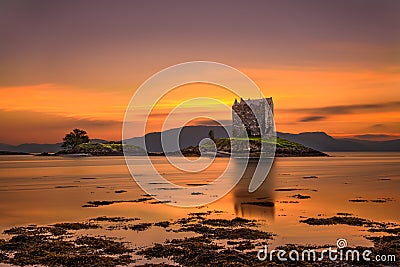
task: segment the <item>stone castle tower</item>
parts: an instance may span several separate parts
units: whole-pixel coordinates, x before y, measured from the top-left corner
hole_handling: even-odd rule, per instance
[[[236,98],[232,108],[232,129],[233,137],[245,137],[247,132],[248,137],[257,137],[266,136],[271,133],[274,129],[273,112],[273,101],[271,96],[270,98],[247,100],[246,101],[241,98],[239,103]]]

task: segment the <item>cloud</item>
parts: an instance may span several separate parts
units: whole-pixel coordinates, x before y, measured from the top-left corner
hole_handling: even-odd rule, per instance
[[[393,101],[395,102],[378,103],[364,104],[344,105],[328,106],[324,107],[308,108],[303,108],[285,109],[282,111],[299,112],[314,114],[334,115],[341,114],[350,114],[359,113],[374,112],[374,113],[378,112],[387,111],[400,110],[400,101]]]
[[[301,122],[308,122],[319,121],[323,120],[327,118],[326,116],[308,116],[306,117],[305,117],[299,120]]]
[[[375,129],[385,129],[386,127],[386,125],[384,124],[375,124],[371,126],[368,128]]]
[[[39,112],[27,111],[6,111],[0,109],[0,119],[3,125],[6,130],[0,131],[0,143],[17,144],[29,142],[46,143],[60,142],[66,132],[68,132],[74,128],[81,128],[86,130],[91,138],[100,138],[110,140],[116,140],[121,139],[121,132],[122,122],[111,120],[103,120],[85,119],[73,117],[69,117]]]
[[[398,118],[397,118],[393,116],[393,119],[389,121],[389,120],[386,119],[385,123],[378,123],[370,125],[366,125],[366,128],[365,126],[364,131],[365,133],[388,134],[400,134],[399,127]]]
[[[7,87],[0,87],[0,106],[2,110],[13,111],[24,111],[29,110],[36,112],[44,113],[67,117],[70,116],[96,120],[111,120],[122,119],[126,107],[122,103],[126,102],[128,96],[118,92],[112,91],[102,91],[91,88],[70,86],[71,85],[47,84],[36,84],[38,85]]]
[[[399,139],[400,137],[399,135],[381,134],[362,134],[360,135],[354,135],[353,137],[357,139],[368,140],[375,141],[392,140]]]

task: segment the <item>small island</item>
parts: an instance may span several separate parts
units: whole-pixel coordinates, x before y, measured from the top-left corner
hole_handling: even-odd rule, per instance
[[[211,130],[208,135],[209,141],[199,146],[193,146],[186,148],[181,151],[184,156],[201,156],[201,151],[214,153],[217,156],[225,157],[238,155],[238,152],[246,152],[250,158],[270,157],[274,156],[279,157],[329,156],[324,153],[294,142],[289,141],[275,136],[275,128],[273,116],[274,114],[274,103],[272,97],[267,98],[240,100],[235,99],[232,108],[232,138],[214,138],[214,132]]]
[[[215,138],[213,129],[208,132],[208,140],[197,145],[183,148],[180,151],[168,152],[168,155],[182,155],[186,157],[198,157],[202,155],[202,152],[218,157],[239,157],[245,155],[251,158],[270,157],[298,157],[321,156],[329,156],[324,153],[305,146],[301,144],[289,141],[275,136],[274,128],[273,111],[274,104],[272,98],[265,98],[249,100],[240,99],[240,101],[235,100],[232,106],[232,136],[229,138]],[[100,142],[91,142],[86,131],[81,129],[76,128],[64,136],[62,147],[63,149],[53,154],[45,153],[39,154],[42,156],[57,155],[82,157],[80,156],[123,156],[126,151],[131,156],[165,156],[165,152],[154,152],[133,144],[126,144],[122,141]]]
[[[275,153],[275,157],[299,157],[322,156],[328,156],[327,154],[313,149],[300,144],[283,139],[278,137],[275,144],[276,148]],[[230,156],[232,152],[231,145],[231,139],[227,138],[214,139],[216,151],[216,157],[225,157]],[[262,142],[261,138],[249,138],[249,147],[250,145],[249,157],[256,158],[260,157],[261,153]],[[203,147],[199,146],[193,146],[186,148],[181,151],[184,156],[200,156],[202,148],[210,144],[204,144]]]
[[[122,141],[114,141],[102,143],[95,142],[91,142],[86,131],[79,129],[75,129],[64,137],[63,149],[53,154],[45,153],[38,154],[41,156],[68,156],[72,157],[95,156],[123,156],[125,151],[134,156],[141,156],[145,155],[152,156],[165,156],[164,152],[149,152],[138,146],[127,144],[123,144]],[[273,144],[276,148],[275,153],[275,157],[299,157],[322,156],[329,156],[324,153],[294,142],[289,141],[278,137],[273,142],[269,140],[264,140],[259,137],[251,137],[247,139],[249,143],[249,157],[254,158],[259,158],[262,154],[262,143],[266,141],[269,145]],[[199,157],[203,154],[200,152],[208,152],[213,154],[217,157],[227,157],[236,156],[232,152],[232,144],[237,139],[233,138],[214,138],[214,133],[210,129],[208,136],[208,141],[200,145],[195,146],[191,146],[181,149],[181,154],[186,157]],[[169,155],[180,155],[179,151],[166,153]]]
[[[181,151],[167,152],[168,155],[182,155],[186,157],[198,157],[202,155],[202,152],[218,157],[240,157],[243,155],[253,158],[268,157],[292,157],[329,156],[324,153],[298,143],[292,142],[275,136],[275,128],[273,116],[274,112],[274,104],[271,96],[270,98],[252,99],[238,101],[235,98],[232,108],[232,135],[228,138],[215,138],[213,129],[208,132],[208,140],[202,143],[192,146],[181,148]],[[64,136],[62,145],[63,149],[54,154],[42,153],[42,156],[54,155],[71,156],[123,156],[124,152],[128,152],[130,156],[165,156],[165,152],[159,152],[149,151],[145,148],[131,144],[127,144],[123,141],[109,142],[91,142],[86,131],[76,128]],[[161,143],[161,139],[156,141]]]
[[[115,142],[99,143],[90,142],[84,143],[78,145],[72,149],[67,149],[61,150],[53,155],[86,156],[124,156],[124,151],[129,151],[130,154],[135,155],[146,155],[145,150],[137,146],[124,144],[120,142]]]
[[[63,149],[53,154],[47,153],[42,153],[37,156],[69,156],[73,157],[92,156],[123,156],[125,151],[129,152],[132,155],[146,155],[146,151],[143,149],[137,146],[125,144],[122,144],[122,141],[112,141],[103,143],[95,142],[91,142],[88,135],[86,131],[81,129],[75,128],[63,138],[63,143],[62,145]]]

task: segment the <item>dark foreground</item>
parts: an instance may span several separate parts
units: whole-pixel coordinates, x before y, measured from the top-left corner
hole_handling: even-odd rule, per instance
[[[299,221],[311,225],[335,225],[340,224],[354,226],[363,226],[367,231],[365,237],[373,241],[374,246],[370,248],[357,247],[358,250],[368,249],[372,251],[371,262],[361,261],[333,261],[317,252],[317,261],[293,261],[281,262],[274,253],[272,258],[261,262],[257,257],[257,252],[274,238],[275,234],[258,230],[258,222],[238,217],[230,220],[218,218],[220,211],[210,211],[190,214],[186,217],[173,221],[162,221],[154,223],[142,223],[139,218],[109,217],[97,217],[84,222],[65,223],[43,226],[32,225],[24,227],[16,227],[4,231],[10,238],[6,240],[0,240],[0,262],[16,265],[75,266],[106,266],[129,265],[150,266],[227,266],[396,266],[400,257],[400,227],[396,224],[375,222],[345,214],[327,218],[309,218]],[[115,238],[88,235],[84,232],[91,229],[105,229],[111,231],[120,230],[141,232],[146,231],[152,227],[160,227],[168,231],[192,233],[192,237],[169,240],[162,244],[155,244],[149,247],[131,247],[128,242],[121,242]],[[282,249],[286,251],[312,249],[319,251],[329,246],[298,246],[291,243],[275,249]],[[392,262],[380,263],[374,261],[374,255],[390,254],[394,255],[397,261]],[[356,248],[343,248],[344,253],[349,249]],[[137,261],[140,257],[144,260]]]

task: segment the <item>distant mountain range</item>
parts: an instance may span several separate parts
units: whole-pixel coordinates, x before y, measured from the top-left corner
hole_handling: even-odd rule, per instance
[[[29,143],[17,145],[11,145],[0,143],[0,151],[21,152],[33,153],[52,152],[56,152],[62,149],[61,148],[62,143],[50,144],[45,144]]]
[[[374,141],[345,138],[334,138],[323,132],[307,132],[296,134],[277,132],[277,136],[292,142],[299,143],[303,145],[319,151],[329,152],[338,151],[400,151],[400,139],[387,141]],[[164,132],[166,142],[165,152],[176,151],[175,147],[170,146],[172,138],[180,131],[181,131],[179,142],[180,148],[184,148],[197,145],[202,139],[208,137],[209,130],[213,130],[216,138],[224,138],[228,137],[228,134],[222,126],[187,126],[185,127],[168,130]],[[155,133],[150,133],[145,136],[146,144],[148,151],[155,152],[161,152],[161,135],[160,131]],[[130,139],[136,145],[141,145],[143,136]],[[232,128],[226,127],[229,132]]]
[[[376,141],[364,140],[348,138],[334,138],[330,136],[323,132],[306,132],[297,134],[285,133],[278,133],[278,136],[284,139],[294,142],[299,143],[317,150],[326,152],[341,151],[400,151],[400,139],[385,141]]]
[[[62,149],[61,145],[63,144],[61,143],[47,144],[29,143],[17,145],[12,145],[0,143],[0,151],[21,152],[34,153],[53,152],[57,152]],[[94,139],[90,140],[93,142],[104,143],[108,141],[101,139],[100,139]]]
[[[277,132],[278,137],[294,142],[299,143],[319,151],[329,152],[338,151],[400,151],[400,139],[385,141],[374,141],[344,138],[334,138],[323,132],[306,132],[297,134]],[[172,129],[164,131],[164,138],[166,142],[165,152],[169,152],[176,151],[176,146],[171,142],[172,138],[180,132],[179,143],[179,148],[184,148],[198,145],[201,140],[207,137],[210,130],[214,131],[215,138],[225,138],[229,135],[222,126],[186,126],[185,127]],[[26,152],[30,153],[53,152],[58,152],[61,148],[61,143],[51,144],[23,144],[15,146],[6,144],[0,144],[0,151]],[[137,137],[129,139],[134,145],[141,146],[144,137],[148,152],[162,152],[161,139],[161,132],[148,133],[143,137]],[[94,139],[93,142],[98,142],[103,143],[108,141],[100,139]],[[231,131],[229,125],[226,130]]]
[[[179,148],[183,149],[192,146],[197,146],[202,139],[207,138],[210,130],[214,130],[214,138],[225,138],[229,136],[227,132],[222,126],[186,126],[182,128],[176,128],[164,131],[163,136],[165,146],[162,148],[161,141],[161,132],[155,132],[147,134],[145,136],[146,147],[148,152],[173,152],[179,150],[176,145],[174,145],[175,140],[175,136],[179,135]],[[135,137],[130,139],[129,138],[129,143],[138,146],[142,147],[143,141],[143,137]],[[230,132],[231,127],[226,127]]]

